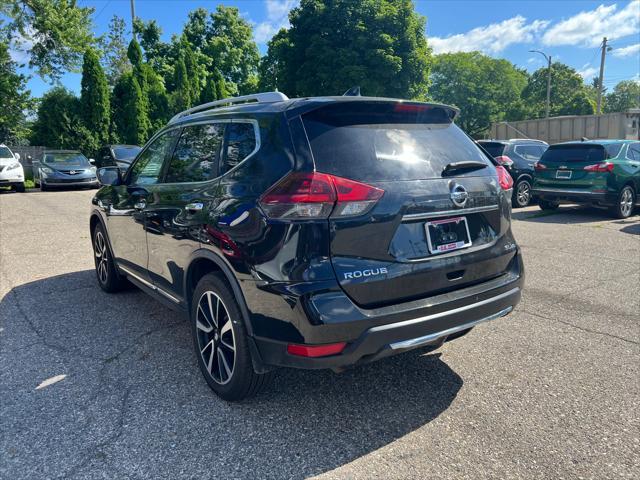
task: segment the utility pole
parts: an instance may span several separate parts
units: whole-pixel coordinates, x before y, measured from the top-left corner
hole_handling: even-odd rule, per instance
[[[135,0],[130,0],[131,14],[131,15],[132,35],[134,40],[136,39],[135,27],[134,26],[136,16],[135,15]]]
[[[550,104],[551,82],[551,75],[552,59],[550,55],[548,55],[541,51],[537,50],[531,50],[528,52],[534,53],[538,53],[544,56],[548,63],[547,81],[546,104],[546,118],[549,118],[550,114]]]
[[[604,37],[602,43],[601,48],[602,46],[600,67],[598,80],[597,109],[597,115],[601,114],[602,97],[603,87],[603,81],[605,60],[607,48],[607,39],[608,38]]]

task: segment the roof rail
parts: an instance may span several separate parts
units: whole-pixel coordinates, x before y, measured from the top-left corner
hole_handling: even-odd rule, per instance
[[[289,98],[283,93],[273,91],[275,92],[268,92],[260,93],[228,98],[206,103],[201,105],[190,108],[175,115],[169,122],[170,124],[176,121],[180,118],[190,114],[229,105],[248,103],[272,103],[289,100]]]

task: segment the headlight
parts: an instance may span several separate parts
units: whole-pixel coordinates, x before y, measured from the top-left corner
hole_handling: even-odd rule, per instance
[[[17,169],[21,167],[21,164],[19,163],[14,163],[16,164],[12,164],[7,167],[6,170],[12,170]]]
[[[41,171],[47,174],[52,174],[53,172],[53,170],[51,168],[47,167],[41,167]]]
[[[90,168],[91,172],[95,175],[97,171],[97,167],[93,166],[91,167]]]

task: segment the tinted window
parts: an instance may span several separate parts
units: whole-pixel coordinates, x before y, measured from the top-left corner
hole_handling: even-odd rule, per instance
[[[565,144],[561,145],[553,145],[549,147],[542,157],[541,162],[587,162],[594,163],[603,161],[607,158],[606,151],[602,145],[588,144]]]
[[[224,174],[236,166],[254,151],[256,146],[256,141],[254,125],[251,123],[232,123],[227,125],[227,138],[223,163],[220,170],[220,175]]]
[[[440,177],[447,163],[462,161],[478,161],[491,165],[489,160],[473,141],[469,138],[450,120],[448,110],[427,105],[370,102],[355,102],[346,104],[336,104],[313,111],[303,117],[304,124],[318,171],[363,181],[390,180],[408,180]],[[491,174],[492,170],[473,171],[473,175]]]
[[[216,177],[220,151],[224,132],[224,124],[205,124],[185,127],[177,144],[168,169],[165,182],[170,183],[207,181]]]
[[[619,143],[617,144],[607,144],[604,146],[605,150],[606,151],[608,156],[607,158],[613,158],[618,156],[623,145],[623,144]]]
[[[125,159],[128,160],[133,160],[139,152],[140,152],[141,148],[137,146],[118,146],[113,148],[114,155],[117,160]]]
[[[546,149],[539,145],[517,145],[515,148],[515,152],[519,155],[525,159],[529,161],[538,161]]]
[[[494,157],[500,156],[504,153],[505,145],[497,142],[478,142],[485,150],[487,150],[490,155]]]
[[[141,154],[129,170],[130,173],[128,183],[144,185],[157,183],[161,172],[163,163],[171,147],[179,130],[171,130],[156,138]]]

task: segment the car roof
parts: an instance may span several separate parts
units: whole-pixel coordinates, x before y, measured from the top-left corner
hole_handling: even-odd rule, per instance
[[[322,97],[312,97],[294,98],[280,101],[270,102],[258,102],[234,104],[227,106],[218,107],[186,115],[170,123],[172,125],[182,124],[190,121],[206,119],[224,115],[242,113],[242,114],[257,113],[281,113],[293,111],[299,114],[325,104],[340,103],[372,102],[389,103],[401,103],[418,104],[444,108],[451,111],[456,115],[460,111],[455,107],[439,103],[425,102],[393,98],[360,96],[324,96]]]
[[[130,144],[107,144],[109,145],[105,145],[105,147],[113,148],[114,147],[125,147],[142,148],[141,146]]]
[[[495,143],[499,143],[504,145],[519,144],[530,144],[545,145],[549,145],[544,141],[536,139],[523,139],[517,138],[519,139],[498,140],[492,139],[486,139],[478,140],[478,142]]]
[[[631,143],[637,140],[621,139],[592,139],[594,140],[574,141],[562,142],[554,145],[561,145],[582,144],[606,145],[611,144],[622,144]]]
[[[47,150],[43,151],[43,154],[60,153],[79,153],[81,154],[82,152],[78,150],[74,150],[56,149],[50,149],[52,150]]]

